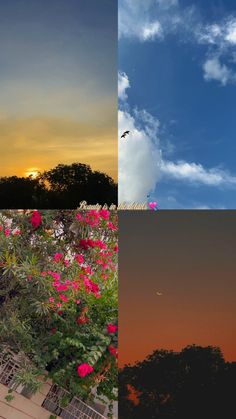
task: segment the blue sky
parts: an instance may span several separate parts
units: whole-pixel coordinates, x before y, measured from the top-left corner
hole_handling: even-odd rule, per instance
[[[0,130],[1,152],[1,175],[24,175],[33,168],[40,171],[51,168],[59,163],[69,164],[75,161],[90,164],[94,169],[103,171],[117,178],[117,3],[109,0],[32,0],[0,0]]]
[[[196,1],[172,0],[120,0],[119,8],[119,133],[128,128],[132,132],[127,140],[119,140],[119,201],[145,202],[148,192],[162,209],[171,208],[236,208],[236,120],[235,116],[236,102],[236,5],[234,1],[200,0]]]

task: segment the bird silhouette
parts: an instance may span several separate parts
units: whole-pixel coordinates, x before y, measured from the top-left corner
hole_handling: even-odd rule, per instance
[[[126,136],[131,132],[127,130],[127,131],[124,132],[121,136],[121,138],[126,138]]]

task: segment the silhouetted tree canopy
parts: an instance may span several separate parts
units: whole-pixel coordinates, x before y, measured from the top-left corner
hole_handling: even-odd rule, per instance
[[[74,163],[70,165],[60,164],[54,168],[39,175],[36,179],[13,176],[0,178],[0,196],[1,208],[16,209],[20,208],[23,209],[37,208],[48,209],[72,209],[78,207],[80,202],[85,200],[89,204],[113,204],[117,205],[117,185],[112,178],[105,174],[98,171],[92,171],[89,165],[78,163]]]
[[[230,363],[225,361],[219,348],[211,347],[202,347],[193,345],[185,348],[179,353],[163,350],[157,350],[143,361],[137,363],[133,366],[127,365],[119,372],[119,419],[141,419],[145,418],[156,419],[221,419],[225,418],[232,419],[236,417],[235,389],[236,373],[236,362]],[[139,392],[138,403],[130,399],[129,385]]]

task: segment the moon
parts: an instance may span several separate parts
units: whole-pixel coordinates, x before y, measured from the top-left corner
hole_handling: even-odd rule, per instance
[[[156,293],[158,296],[162,296],[163,294],[162,293],[157,291]]]

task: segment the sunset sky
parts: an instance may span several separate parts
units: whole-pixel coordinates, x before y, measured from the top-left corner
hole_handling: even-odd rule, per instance
[[[117,174],[117,19],[117,2],[108,0],[95,1],[91,0],[12,0],[0,2],[0,123],[1,163],[0,176],[18,175],[25,176],[27,172],[48,169],[60,163],[69,164],[75,161],[90,164],[93,169],[100,170],[116,178]]]
[[[120,211],[119,216],[119,351],[120,366],[141,360],[155,349],[171,349],[178,351],[189,344],[220,346],[227,361],[236,360],[236,256],[236,213],[229,211],[128,211]],[[155,291],[159,291],[164,294],[158,297]]]

